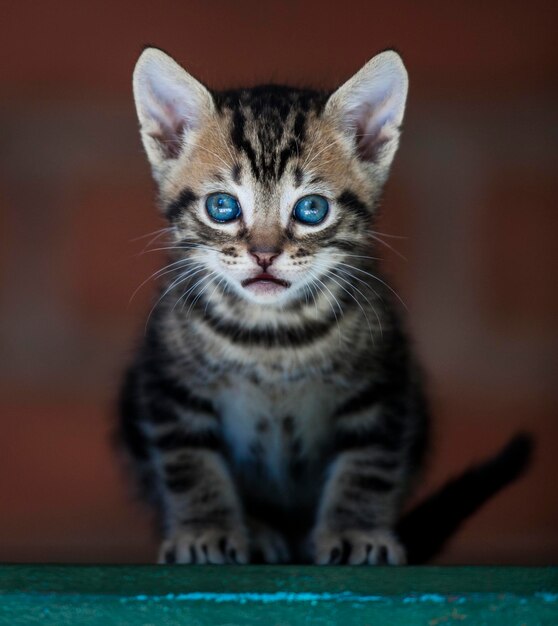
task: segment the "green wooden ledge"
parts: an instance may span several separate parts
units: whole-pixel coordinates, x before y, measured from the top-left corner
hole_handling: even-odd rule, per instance
[[[8,565],[0,567],[0,625],[16,626],[21,624],[70,625],[139,625],[160,626],[183,624],[188,626],[209,625],[238,626],[261,624],[272,626],[321,625],[326,626],[400,626],[468,624],[474,626],[498,624],[509,626],[558,625],[558,568],[484,567],[339,567],[239,566],[95,566]]]

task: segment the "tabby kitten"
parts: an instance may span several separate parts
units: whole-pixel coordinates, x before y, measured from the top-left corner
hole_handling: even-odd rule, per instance
[[[374,220],[381,191],[398,145],[407,92],[407,73],[399,56],[391,50],[378,55],[332,94],[277,85],[212,93],[162,51],[148,47],[139,58],[132,80],[142,139],[157,184],[161,207],[169,222],[169,264],[159,272],[164,282],[135,363],[128,372],[122,395],[120,433],[161,522],[163,535],[159,561],[180,563],[283,562],[402,564],[413,547],[401,541],[396,530],[404,500],[421,467],[428,433],[427,414],[418,371],[393,300],[393,292],[379,273],[375,256]],[[456,520],[430,540],[434,547],[415,553],[426,559],[457,524]],[[521,460],[526,456],[524,440],[503,453]],[[399,526],[399,536],[409,536],[425,522],[417,519],[412,528]],[[471,510],[489,495],[479,493]],[[416,544],[428,544],[426,531]],[[503,470],[501,484],[511,477]]]

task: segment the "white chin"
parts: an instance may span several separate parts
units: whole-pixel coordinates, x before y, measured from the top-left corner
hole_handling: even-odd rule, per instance
[[[255,300],[263,302],[269,302],[274,301],[280,298],[288,291],[288,287],[269,281],[257,281],[242,288]]]

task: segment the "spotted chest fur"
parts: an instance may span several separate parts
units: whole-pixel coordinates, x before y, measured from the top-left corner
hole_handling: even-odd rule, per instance
[[[160,233],[166,236],[170,263],[158,273],[162,286],[148,321],[146,337],[128,373],[122,394],[120,433],[162,523],[161,561],[206,563],[301,560],[322,563],[340,561],[340,546],[349,546],[349,563],[404,562],[405,555],[393,532],[408,487],[419,469],[427,431],[426,413],[417,368],[388,285],[378,268],[374,223],[379,198],[398,144],[407,90],[407,76],[399,56],[391,51],[377,56],[334,93],[270,85],[213,94],[160,50],[146,49],[134,72],[134,90],[143,143],[158,187],[160,206],[169,226]]]
[[[242,379],[233,380],[222,389],[217,399],[218,410],[223,422],[223,432],[231,457],[234,470],[241,478],[242,484],[252,495],[266,493],[261,487],[261,482],[267,482],[273,489],[274,496],[288,506],[295,507],[301,498],[306,499],[316,490],[321,482],[318,467],[324,468],[326,456],[332,447],[332,420],[331,409],[334,399],[332,388],[311,379],[276,386],[270,389]],[[301,485],[301,479],[310,484]],[[311,475],[310,466],[315,470]]]

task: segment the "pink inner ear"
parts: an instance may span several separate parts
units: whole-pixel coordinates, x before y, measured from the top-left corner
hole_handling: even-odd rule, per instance
[[[176,159],[180,154],[184,132],[190,125],[188,118],[188,110],[187,94],[181,93],[171,86],[161,85],[157,90],[152,86],[150,94],[150,101],[148,105],[148,114],[153,123],[152,127],[149,131],[149,135],[157,141],[165,159]]]
[[[185,127],[185,123],[183,120],[172,127],[167,124],[160,123],[158,129],[150,133],[150,136],[157,140],[163,153],[165,158],[172,159],[178,158],[182,147],[182,138]]]
[[[391,125],[387,113],[388,109],[387,102],[375,108],[367,103],[360,106],[357,111],[353,112],[353,122],[355,129],[355,139],[359,156],[364,160],[372,162],[376,161],[385,145],[394,137],[394,129]]]

